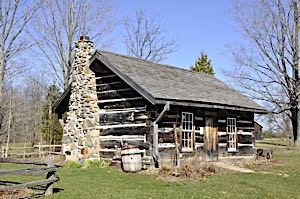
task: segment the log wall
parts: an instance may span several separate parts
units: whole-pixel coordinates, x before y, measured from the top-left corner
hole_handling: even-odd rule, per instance
[[[170,110],[166,112],[163,118],[158,124],[158,146],[162,162],[175,163],[179,156],[186,158],[203,155],[205,142],[208,138],[204,135],[210,128],[216,132],[216,136],[208,137],[213,139],[213,145],[208,144],[214,152],[217,152],[220,156],[252,154],[253,144],[252,134],[254,129],[254,125],[253,121],[254,117],[253,113],[207,109],[170,105]],[[163,109],[164,105],[159,105],[153,106],[138,93],[105,66],[99,63],[96,73],[96,79],[98,102],[100,110],[99,117],[101,130],[100,135],[103,139],[100,139],[100,151],[102,151],[102,156],[111,159],[116,155],[116,148],[120,148],[124,141],[129,141],[137,136],[145,136],[137,142],[152,143],[153,137],[153,131],[152,122],[154,122]],[[194,125],[192,134],[192,151],[183,151],[182,147],[181,116],[182,112],[189,112],[193,113]],[[227,148],[228,137],[227,132],[227,117],[236,118],[237,134],[237,151],[234,153],[228,153]],[[206,122],[209,118],[213,118],[213,126],[207,128]],[[146,150],[145,155],[151,155],[151,144],[149,150]],[[175,128],[177,131],[175,135]]]

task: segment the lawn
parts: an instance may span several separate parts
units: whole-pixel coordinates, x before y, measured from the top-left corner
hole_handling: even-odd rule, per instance
[[[300,198],[300,150],[276,148],[274,152],[274,163],[269,167],[250,174],[230,172],[221,173],[210,177],[205,180],[175,181],[166,181],[157,179],[154,177],[138,173],[136,174],[124,173],[116,170],[95,168],[83,169],[76,169],[64,168],[60,169],[58,174],[60,178],[59,182],[55,184],[56,192],[51,198],[144,198],[241,198]],[[3,177],[12,179],[11,176],[0,176]],[[1,169],[6,167],[2,165]]]

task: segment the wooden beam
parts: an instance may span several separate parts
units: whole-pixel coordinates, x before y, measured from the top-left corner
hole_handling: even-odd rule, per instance
[[[221,136],[227,135],[227,132],[220,132],[219,130],[218,135]]]
[[[239,123],[252,124],[253,122],[253,121],[239,120],[237,120],[237,123]]]
[[[52,179],[48,179],[36,181],[26,183],[22,184],[19,184],[7,187],[0,187],[0,192],[5,191],[19,189],[24,188],[28,188],[37,186],[42,185],[47,185],[47,184],[56,182],[60,179],[58,178],[54,178]]]
[[[103,86],[108,86],[117,84],[121,84],[124,82],[120,81],[115,81],[117,82],[113,82],[98,84],[96,84],[96,87],[100,86],[98,87]]]
[[[124,135],[120,136],[99,136],[100,141],[113,140],[144,140],[144,137],[146,136],[142,135]]]
[[[142,107],[129,108],[117,109],[103,109],[98,112],[98,113],[103,114],[111,114],[115,113],[130,112],[142,112],[146,111],[146,106]]]
[[[126,75],[119,71],[117,67],[109,62],[109,60],[104,56],[100,54],[102,53],[96,53],[96,56],[98,60],[99,60],[105,65],[113,72],[124,81],[131,87],[139,93],[152,104],[154,104],[155,100],[153,96],[143,89],[142,87],[132,80]],[[91,64],[90,66],[91,70],[93,68],[93,64]]]
[[[178,131],[175,124],[173,126],[174,133],[175,149],[176,165],[176,166],[180,166],[180,145],[178,137]]]
[[[24,159],[14,158],[9,157],[5,158],[0,158],[0,163],[9,163],[24,164],[28,164],[41,165],[45,165],[49,164],[45,161],[38,161],[31,159]],[[54,165],[56,166],[60,166],[62,165],[56,164]]]
[[[154,103],[157,104],[164,104],[168,101],[169,101],[171,105],[188,106],[204,108],[222,109],[229,110],[234,110],[251,112],[256,113],[263,114],[267,114],[268,112],[268,111],[261,109],[249,108],[233,106],[228,105],[224,104],[211,104],[203,102],[191,101],[178,101],[170,99],[156,99]]]
[[[175,143],[159,143],[158,146],[158,148],[161,148],[159,149],[164,148],[176,148]]]
[[[9,170],[2,170],[0,171],[0,175],[38,175],[45,174],[47,172],[51,172],[56,171],[59,169],[56,167],[47,167],[43,168],[31,168],[25,169]]]
[[[117,77],[117,75],[113,74],[114,75],[108,75],[94,78],[97,80],[108,78]]]
[[[143,135],[148,133],[149,130],[150,129],[144,126],[140,126],[142,127],[131,127],[115,128],[107,129],[100,131],[100,135],[102,136],[109,135],[113,135],[117,136],[124,135]]]
[[[122,98],[114,99],[102,100],[98,100],[98,103],[111,103],[118,102],[127,101],[140,100],[144,98],[142,97],[135,97],[131,98]]]
[[[134,127],[145,127],[147,126],[146,123],[142,123],[138,124],[122,124],[114,125],[98,126],[98,127],[102,129],[106,129],[117,128]]]
[[[127,91],[133,90],[130,88],[125,88],[123,89],[110,90],[106,91],[97,91],[97,94],[102,95],[110,93],[115,93]]]

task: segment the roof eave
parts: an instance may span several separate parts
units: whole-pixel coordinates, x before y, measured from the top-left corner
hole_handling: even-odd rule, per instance
[[[207,108],[222,109],[231,110],[244,111],[251,112],[259,114],[267,114],[268,112],[267,110],[263,109],[251,108],[247,107],[231,106],[232,105],[217,104],[201,102],[189,101],[180,101],[172,99],[156,99],[155,102],[155,104],[165,104],[168,102],[172,105],[189,106],[203,108]]]
[[[52,111],[55,112],[57,112],[57,110],[63,101],[68,95],[69,93],[70,95],[71,89],[71,83],[64,91],[54,104],[52,107]]]

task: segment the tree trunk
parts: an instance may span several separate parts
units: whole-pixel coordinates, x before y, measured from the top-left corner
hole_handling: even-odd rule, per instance
[[[4,67],[5,69],[4,64],[4,60],[3,55],[0,55],[0,106],[2,106],[2,99],[3,91],[4,75]],[[1,54],[3,54],[2,52]]]
[[[295,116],[296,118],[295,117],[297,124],[296,129],[293,129],[294,143],[295,145],[299,145],[300,143],[299,137],[300,133],[300,108],[300,95],[299,97],[300,92],[300,88],[299,69],[299,43],[298,39],[299,35],[299,11],[298,2],[297,0],[293,0],[294,21],[294,52],[293,56],[294,74],[295,87],[296,93],[296,104],[297,104]]]
[[[299,112],[300,108],[299,110],[300,103],[298,103],[298,106],[296,110],[297,113],[295,113],[296,115],[295,122],[296,124],[295,128],[293,123],[293,131],[294,145],[296,146],[300,146],[300,136],[299,138],[300,132],[300,110]]]
[[[299,142],[298,132],[298,128],[300,124],[300,120],[298,119],[300,114],[299,110],[297,109],[299,108],[291,108],[291,119],[292,125],[293,135],[293,139],[295,146],[297,142]]]

